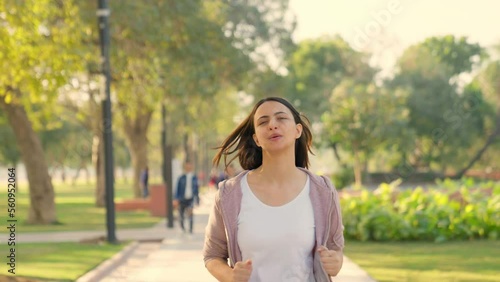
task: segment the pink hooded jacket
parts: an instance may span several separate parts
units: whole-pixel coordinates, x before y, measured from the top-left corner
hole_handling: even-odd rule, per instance
[[[239,261],[242,261],[242,255],[237,242],[238,215],[240,211],[242,195],[241,184],[241,179],[249,171],[244,171],[235,177],[223,182],[219,183],[219,190],[215,200],[215,204],[211,212],[205,234],[205,240],[203,252],[205,265],[212,259],[219,258],[225,260],[229,259],[231,268]],[[316,241],[313,256],[313,269],[316,282],[331,281],[331,279],[322,266],[318,253],[316,250],[318,246],[322,245],[326,246],[329,250],[343,250],[344,244],[343,229],[339,199],[337,192],[328,178],[322,176],[318,176],[305,169],[299,168],[309,175],[310,181],[310,191],[309,195],[312,203],[314,215]]]

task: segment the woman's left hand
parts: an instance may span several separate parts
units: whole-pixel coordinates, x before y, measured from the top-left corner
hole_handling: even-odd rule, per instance
[[[340,270],[342,266],[343,259],[343,255],[342,251],[328,250],[325,246],[321,246],[316,250],[318,251],[320,255],[320,259],[325,270],[330,276],[336,276]]]

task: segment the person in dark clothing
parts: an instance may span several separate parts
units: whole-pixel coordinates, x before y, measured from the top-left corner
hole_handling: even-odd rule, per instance
[[[140,178],[140,182],[143,194],[143,198],[147,198],[149,195],[148,185],[149,171],[147,165],[146,167],[143,171]]]
[[[189,221],[189,232],[193,234],[193,225],[194,219],[193,210],[194,202],[199,203],[199,197],[198,193],[199,189],[198,179],[195,173],[193,173],[193,166],[191,162],[186,161],[184,165],[184,174],[180,176],[177,182],[176,199],[178,202],[179,212],[179,216],[181,228],[185,233],[186,229],[184,225],[185,214],[187,214]]]

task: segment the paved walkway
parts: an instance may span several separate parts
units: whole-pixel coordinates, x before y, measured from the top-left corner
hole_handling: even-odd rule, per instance
[[[204,236],[204,229],[207,223],[210,205],[213,201],[213,193],[207,193],[201,201],[202,205],[195,209],[195,221],[194,234],[184,234],[178,229],[167,229],[164,220],[150,229],[139,229],[117,230],[117,238],[121,241],[130,240],[134,241],[117,254],[77,280],[77,282],[92,282],[96,281],[109,282],[209,282],[216,281],[208,272],[203,264],[202,251]],[[76,242],[105,236],[105,231],[84,231],[80,232],[59,232],[53,233],[19,234],[19,242]],[[340,274],[332,281],[343,282],[375,282],[364,271],[346,257],[344,257],[344,264]]]

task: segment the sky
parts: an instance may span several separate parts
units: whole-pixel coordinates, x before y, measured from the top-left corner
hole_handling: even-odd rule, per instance
[[[309,38],[315,38],[325,35],[332,35],[339,34],[357,50],[371,51],[374,55],[372,62],[386,71],[391,68],[397,58],[406,47],[421,41],[430,36],[437,36],[451,34],[458,36],[467,36],[471,42],[475,42],[487,47],[493,45],[500,44],[500,0],[371,0],[290,0],[290,9],[297,16],[298,26],[293,38],[298,41]]]

